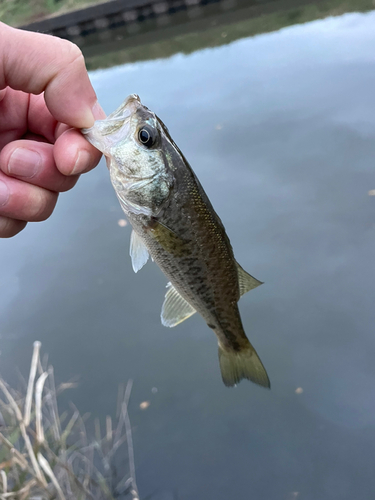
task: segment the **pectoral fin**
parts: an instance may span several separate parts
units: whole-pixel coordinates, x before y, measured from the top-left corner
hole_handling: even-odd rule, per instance
[[[153,226],[149,230],[152,235],[159,244],[170,254],[176,257],[180,257],[185,254],[188,250],[186,245],[188,242],[178,236],[175,232],[159,221],[155,221]]]
[[[146,263],[149,257],[149,253],[145,245],[142,240],[134,230],[133,230],[131,234],[130,247],[130,254],[132,261],[132,265],[134,272],[138,272]]]
[[[168,288],[162,308],[161,317],[161,321],[163,325],[169,327],[173,327],[182,322],[188,318],[196,312],[194,308],[181,296],[173,286],[170,282],[167,286]]]
[[[249,274],[237,263],[238,277],[239,286],[240,290],[240,296],[241,296],[251,290],[259,286],[264,283],[255,278]]]

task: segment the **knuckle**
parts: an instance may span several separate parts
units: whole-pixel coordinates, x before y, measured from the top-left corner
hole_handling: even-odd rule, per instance
[[[81,49],[75,44],[67,40],[64,40],[66,53],[67,53],[67,57],[70,64],[78,62],[78,63],[82,63],[84,66],[84,58]]]

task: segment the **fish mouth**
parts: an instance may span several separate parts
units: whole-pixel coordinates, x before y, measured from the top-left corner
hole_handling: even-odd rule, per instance
[[[98,122],[105,122],[109,129],[113,126],[118,126],[123,122],[129,119],[137,110],[141,106],[141,102],[139,96],[135,94],[130,94],[121,105],[104,120],[98,120]]]
[[[142,105],[139,96],[131,93],[119,107],[106,118],[102,120],[97,120],[91,128],[81,129],[82,133],[91,144],[107,156],[112,145],[116,143],[120,138],[124,139],[128,135],[130,128],[130,119]]]

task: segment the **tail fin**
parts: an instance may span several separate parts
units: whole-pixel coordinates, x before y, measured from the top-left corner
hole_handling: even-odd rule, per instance
[[[257,384],[266,388],[270,388],[270,382],[266,371],[261,361],[252,345],[251,345],[249,341],[249,345],[238,352],[224,348],[220,343],[219,346],[219,360],[223,382],[228,387],[234,386],[243,379],[247,379]]]

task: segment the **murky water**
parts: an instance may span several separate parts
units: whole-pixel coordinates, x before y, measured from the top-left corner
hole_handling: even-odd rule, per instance
[[[240,305],[244,326],[268,371],[273,388],[269,392],[245,381],[232,391],[222,385],[218,363],[216,339],[200,317],[194,317],[174,329],[163,328],[159,317],[167,280],[151,262],[135,276],[128,254],[130,228],[117,225],[122,216],[104,164],[82,178],[74,190],[61,196],[54,217],[42,224],[32,224],[19,237],[1,242],[0,293],[2,372],[10,378],[16,364],[26,373],[33,340],[41,340],[61,382],[80,374],[80,387],[68,395],[82,411],[101,416],[114,411],[119,383],[134,379],[130,409],[134,438],[138,485],[143,497],[155,492],[155,498],[289,500],[368,500],[374,493],[375,405],[375,308],[375,198],[368,194],[375,184],[375,12],[327,19],[237,41],[225,46],[148,62],[136,63],[93,72],[91,78],[105,111],[110,112],[130,93],[135,92],[161,117],[195,170],[226,227],[240,265],[266,284],[241,298]],[[138,407],[143,400],[151,403],[145,411]]]

